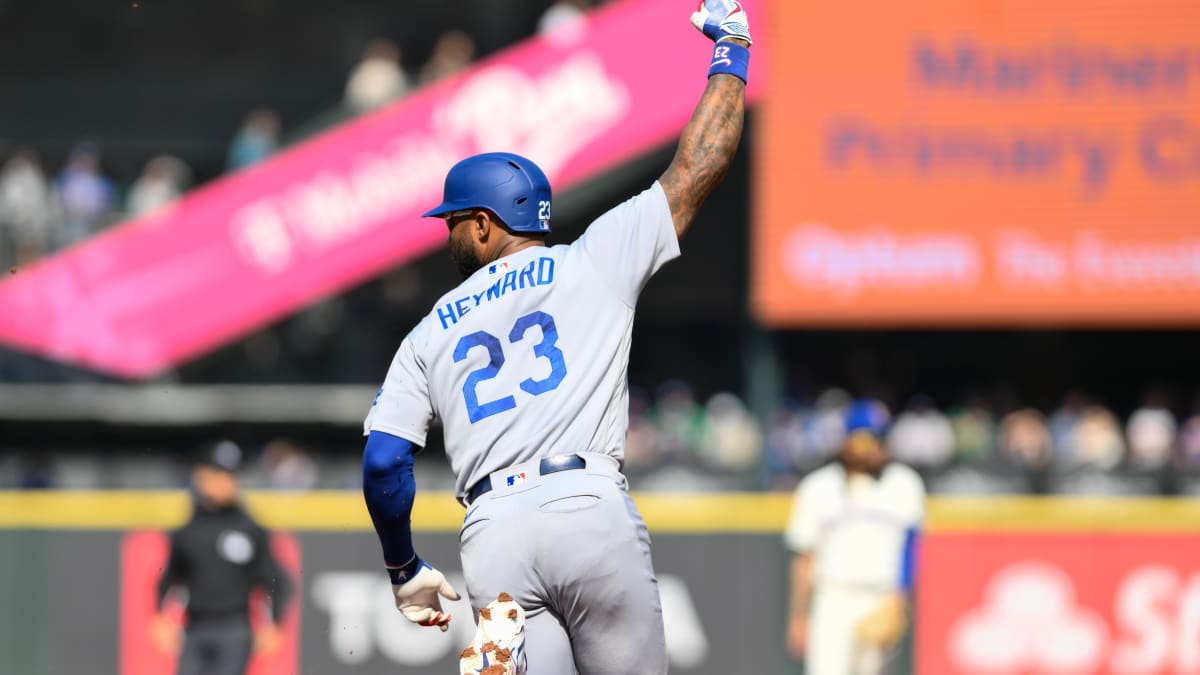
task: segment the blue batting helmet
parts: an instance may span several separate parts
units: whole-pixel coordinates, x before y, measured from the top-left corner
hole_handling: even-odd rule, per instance
[[[890,414],[887,408],[882,402],[872,399],[860,399],[853,402],[845,412],[844,421],[846,434],[851,434],[858,431],[866,431],[877,437],[883,436],[886,432],[890,423]]]
[[[541,169],[530,160],[512,153],[485,153],[464,159],[451,168],[445,179],[443,202],[425,213],[422,217],[443,216],[454,211],[475,208],[487,209],[496,215],[508,229],[517,232],[545,233],[550,231],[551,191],[549,180]]]

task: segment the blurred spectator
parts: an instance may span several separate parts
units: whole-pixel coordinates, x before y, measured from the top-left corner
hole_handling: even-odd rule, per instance
[[[1184,422],[1178,438],[1179,454],[1180,461],[1187,467],[1200,467],[1200,409]]]
[[[1135,468],[1146,469],[1161,468],[1169,461],[1176,437],[1177,425],[1175,418],[1166,406],[1166,401],[1160,395],[1152,395],[1147,397],[1144,404],[1130,416],[1126,426],[1126,433],[1129,461]]]
[[[434,46],[432,54],[420,71],[419,81],[422,87],[452,76],[460,72],[470,65],[474,58],[476,49],[474,41],[468,34],[457,30],[447,32],[440,36]]]
[[[1132,495],[1158,492],[1161,487],[1158,476],[1142,471],[1119,470],[1126,455],[1124,436],[1118,420],[1110,411],[1099,405],[1091,405],[1085,409],[1066,450],[1059,453],[1060,459],[1053,491],[1059,494],[1098,495]]]
[[[831,457],[839,451],[845,438],[844,424],[843,420],[845,411],[851,402],[851,398],[846,391],[836,388],[830,388],[821,393],[816,400],[815,409],[806,422],[806,445],[811,452],[822,458]]]
[[[261,463],[266,475],[267,487],[274,489],[291,490],[308,490],[317,486],[318,470],[315,463],[304,450],[287,440],[277,439],[267,444],[263,451]]]
[[[1002,419],[999,430],[998,447],[1002,456],[1020,467],[1031,469],[1041,469],[1047,467],[1053,455],[1051,437],[1042,414],[1035,410],[1027,408],[1010,413]]]
[[[629,422],[625,450],[625,460],[626,468],[633,470],[652,468],[660,463],[661,457],[658,432],[649,417],[650,403],[645,393],[639,389],[631,388],[629,394]]]
[[[949,419],[954,432],[955,442],[955,454],[959,460],[967,462],[977,462],[985,459],[992,449],[995,423],[991,412],[980,401],[972,399],[963,406],[949,412]]]
[[[149,160],[145,166],[141,175],[132,185],[128,194],[126,210],[133,216],[143,215],[158,209],[177,199],[182,195],[190,181],[190,170],[184,162],[170,155],[160,155]]]
[[[1017,410],[1005,416],[1000,423],[997,446],[997,459],[1001,466],[1007,465],[1020,475],[1026,491],[1038,494],[1047,494],[1051,489],[1051,464],[1054,454],[1052,440],[1043,415],[1035,410],[1026,408]]]
[[[86,143],[79,145],[72,151],[64,168],[56,180],[56,190],[63,212],[62,229],[57,233],[58,245],[65,246],[84,239],[101,228],[105,223],[105,217],[111,213],[116,205],[116,190],[112,182],[101,173],[99,149],[94,145]]]
[[[688,459],[697,447],[699,439],[705,425],[704,411],[695,401],[691,387],[681,380],[668,380],[659,387],[652,419],[659,432],[660,447],[666,459],[676,461]]]
[[[376,108],[405,94],[409,89],[408,79],[401,66],[401,50],[394,42],[384,39],[377,39],[370,42],[366,48],[362,59],[354,68],[347,82],[345,90],[345,102],[357,114]]]
[[[1067,441],[1068,445],[1058,453],[1067,467],[1073,466],[1104,470],[1112,469],[1120,463],[1125,453],[1125,446],[1122,432],[1115,416],[1101,405],[1090,405],[1084,411],[1073,433]]]
[[[943,466],[953,458],[955,447],[954,430],[946,416],[934,407],[933,399],[919,394],[911,400],[907,409],[897,417],[887,439],[888,451],[897,459],[920,469],[927,469]]]
[[[20,489],[47,489],[57,487],[54,475],[54,469],[47,453],[43,452],[31,452],[18,458],[19,485]]]
[[[268,108],[257,108],[248,115],[229,146],[227,160],[227,170],[236,170],[258,163],[278,150],[281,127],[281,122],[276,112]]]
[[[1069,447],[1076,428],[1082,419],[1084,412],[1088,405],[1087,397],[1078,390],[1072,389],[1065,395],[1062,404],[1050,415],[1048,426],[1053,447],[1060,452],[1064,451]]]
[[[588,4],[587,0],[558,0],[539,17],[537,30],[540,35],[562,42],[573,42],[579,38],[583,32]]]
[[[537,27],[538,33],[544,35],[577,22],[584,17],[588,8],[588,2],[584,0],[557,0],[540,16]]]
[[[728,392],[721,392],[711,397],[705,408],[707,423],[699,450],[700,457],[709,468],[728,471],[744,471],[757,467],[761,454],[762,435],[756,421],[738,397]]]
[[[21,265],[42,256],[49,249],[50,229],[54,216],[50,186],[36,154],[30,149],[23,149],[16,152],[0,170],[0,250],[10,250],[4,257],[5,268],[13,264]]]
[[[770,490],[792,490],[795,486],[796,472],[804,473],[813,468],[820,462],[814,453],[809,452],[804,429],[805,410],[797,401],[785,401],[773,415],[766,435],[765,448]]]

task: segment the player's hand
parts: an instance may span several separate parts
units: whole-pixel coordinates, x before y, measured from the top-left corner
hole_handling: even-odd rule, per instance
[[[447,581],[441,572],[420,560],[417,573],[408,581],[400,585],[393,585],[396,606],[408,620],[423,626],[437,626],[443,631],[447,631],[451,616],[441,611],[441,596],[450,600],[459,600],[460,596]]]
[[[788,650],[792,657],[798,661],[803,661],[807,647],[808,627],[808,621],[806,616],[793,616],[789,621],[787,628],[787,644]]]
[[[700,0],[698,8],[691,16],[691,23],[705,35],[715,42],[734,38],[743,40],[748,44],[752,44],[746,13],[739,2],[735,0]]]
[[[154,617],[151,627],[151,638],[154,645],[162,652],[173,655],[179,652],[182,642],[182,630],[179,624],[171,618],[161,614]]]
[[[261,627],[255,632],[254,641],[254,651],[258,653],[271,654],[278,650],[282,642],[282,633],[278,626],[274,624],[268,624]]]

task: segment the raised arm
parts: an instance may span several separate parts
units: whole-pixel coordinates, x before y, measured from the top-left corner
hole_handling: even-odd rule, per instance
[[[692,22],[716,43],[707,87],[682,134],[674,159],[659,179],[669,203],[677,236],[682,237],[688,230],[700,206],[726,174],[738,147],[743,130],[745,81],[750,39],[745,14],[739,3],[728,0],[706,0]]]
[[[699,208],[726,174],[736,153],[742,133],[743,123],[745,82],[732,75],[718,74],[711,77],[700,101],[682,135],[674,158],[659,180],[667,196],[677,236],[682,238],[689,228]]]

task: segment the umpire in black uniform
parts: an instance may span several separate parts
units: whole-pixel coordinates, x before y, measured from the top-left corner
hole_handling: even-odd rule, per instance
[[[178,649],[181,636],[179,626],[161,612],[164,598],[173,585],[187,588],[187,623],[177,675],[243,675],[252,650],[273,651],[281,641],[278,624],[291,593],[292,583],[278,565],[270,550],[268,532],[258,525],[240,505],[237,472],[241,462],[241,450],[229,440],[205,448],[191,475],[195,498],[191,521],[171,534],[169,559],[158,586],[158,604],[160,611],[154,622],[154,639],[161,648],[173,652]],[[271,601],[273,622],[253,634],[249,618],[249,601],[251,589],[260,588]]]

